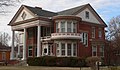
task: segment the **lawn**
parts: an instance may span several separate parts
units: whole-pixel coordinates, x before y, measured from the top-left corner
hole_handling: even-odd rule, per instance
[[[47,67],[33,66],[0,66],[0,70],[79,70],[81,69],[80,68],[68,67]],[[110,70],[105,67],[101,67],[100,70]],[[90,70],[90,68],[83,68],[80,70],[85,70]],[[117,70],[120,70],[120,67],[118,67],[119,69]]]

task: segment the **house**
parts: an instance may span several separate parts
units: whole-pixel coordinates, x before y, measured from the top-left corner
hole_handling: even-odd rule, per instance
[[[0,43],[0,62],[5,61],[9,61],[10,59],[10,54],[11,48],[7,46],[3,45]]]
[[[105,41],[105,32],[104,28],[106,27],[106,24],[92,7],[90,4],[87,4],[83,5],[65,10],[57,12],[53,12],[45,10],[40,7],[32,7],[24,5],[21,6],[17,12],[8,25],[11,26],[12,32],[12,47],[11,52],[12,54],[11,59],[14,59],[14,35],[16,31],[21,32],[24,38],[21,38],[23,42],[22,41],[21,45],[23,49],[23,53],[22,60],[26,60],[29,57],[36,57],[47,56],[66,57],[83,57],[94,56],[98,56],[104,59],[105,59],[104,53]]]

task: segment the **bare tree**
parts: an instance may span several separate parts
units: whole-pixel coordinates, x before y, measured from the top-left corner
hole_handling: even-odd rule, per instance
[[[8,10],[7,7],[14,6],[14,7],[21,3],[23,0],[0,0],[0,14],[3,14],[11,12],[11,11]]]
[[[0,33],[0,43],[3,45],[8,46],[8,44],[10,40],[10,35],[8,33],[4,32],[2,33]]]
[[[107,34],[107,38],[109,40],[112,46],[109,46],[109,48],[111,48],[110,50],[112,51],[108,51],[114,53],[115,56],[117,57],[120,56],[120,55],[117,55],[120,54],[120,16],[118,16],[111,19],[108,26],[108,34]],[[118,62],[117,59],[114,59],[115,60],[115,62]],[[112,48],[111,47],[112,47]]]

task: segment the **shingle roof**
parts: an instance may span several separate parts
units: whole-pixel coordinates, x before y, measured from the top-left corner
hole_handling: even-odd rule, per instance
[[[76,7],[65,10],[58,12],[56,12],[60,15],[72,15],[76,12],[78,11],[87,5],[86,3],[85,5],[83,5]]]
[[[39,16],[50,17],[57,15],[57,13],[52,12],[45,10],[41,9],[43,8],[36,7],[24,6],[26,7],[33,13]]]

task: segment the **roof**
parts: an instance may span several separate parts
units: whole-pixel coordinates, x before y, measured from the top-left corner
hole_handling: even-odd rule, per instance
[[[76,12],[78,11],[87,5],[86,3],[85,5],[83,5],[76,7],[65,10],[58,12],[56,12],[60,15],[72,15]]]
[[[47,10],[43,10],[43,9],[39,7],[36,7],[24,6],[31,11],[33,13],[38,16],[51,17],[57,15],[57,13],[48,11]]]
[[[11,49],[11,47],[3,45],[0,43],[0,51],[10,51]]]

